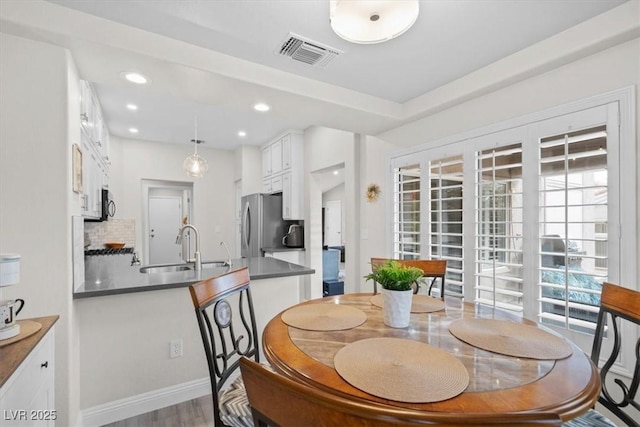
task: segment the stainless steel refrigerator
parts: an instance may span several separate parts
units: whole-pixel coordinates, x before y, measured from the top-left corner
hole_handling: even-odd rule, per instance
[[[287,222],[282,219],[282,194],[252,194],[242,197],[241,202],[242,209],[241,240],[241,255],[243,258],[252,257],[259,257],[263,256],[265,248],[283,248],[282,239],[286,232]]]

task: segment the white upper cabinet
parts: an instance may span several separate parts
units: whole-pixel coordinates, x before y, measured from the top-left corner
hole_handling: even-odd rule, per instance
[[[263,193],[283,193],[283,219],[292,220],[298,220],[303,219],[303,136],[302,132],[296,131],[290,131],[263,146],[263,187]]]
[[[271,145],[271,171],[272,175],[278,174],[282,171],[282,167],[283,163],[282,154],[283,153],[281,140],[278,140]]]
[[[271,146],[266,146],[262,151],[262,172],[263,178],[270,177],[272,173],[271,160],[271,153],[272,151]]]
[[[263,148],[262,163],[263,177],[267,177],[278,174],[282,172],[283,159],[282,156],[283,156],[282,143],[280,139],[271,143]]]
[[[101,217],[102,209],[102,189],[108,187],[110,163],[109,154],[109,135],[107,127],[104,121],[98,100],[90,83],[82,79],[80,83],[81,92],[80,119],[82,145],[82,182],[83,192],[81,201],[83,217],[96,219]]]
[[[282,147],[282,165],[284,171],[288,170],[291,166],[291,135],[287,134],[281,139]]]

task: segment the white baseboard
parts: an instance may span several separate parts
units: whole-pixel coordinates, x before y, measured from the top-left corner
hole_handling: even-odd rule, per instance
[[[82,410],[79,415],[76,427],[96,427],[139,415],[162,408],[200,397],[211,393],[211,384],[209,378],[204,378],[144,393],[119,400],[110,402]]]

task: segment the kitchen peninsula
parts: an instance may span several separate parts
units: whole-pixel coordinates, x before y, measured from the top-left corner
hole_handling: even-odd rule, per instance
[[[301,289],[306,277],[315,273],[314,269],[268,257],[231,259],[231,266],[224,266],[222,260],[214,263],[203,260],[202,270],[166,271],[171,269],[152,270],[149,274],[148,266],[131,265],[132,255],[88,256],[85,260],[85,282],[73,292],[79,326],[79,349],[82,359],[80,382],[84,425],[104,425],[115,420],[211,393],[202,342],[188,288],[190,284],[237,268],[248,267],[251,280],[251,291],[259,337],[268,321],[287,308],[303,300]],[[169,352],[173,344],[179,347],[179,355]],[[184,269],[188,264],[179,264]]]
[[[179,271],[153,272],[149,273],[140,271],[151,267],[142,267],[138,265],[122,265],[122,263],[105,261],[100,263],[86,263],[85,283],[76,289],[73,294],[74,298],[82,298],[93,297],[185,287],[202,280],[220,275],[237,268],[248,267],[251,281],[284,277],[307,275],[315,273],[313,269],[274,258],[268,257],[247,258],[231,259],[231,266],[223,265],[221,261],[210,262],[204,261],[202,270],[198,271],[191,269]]]

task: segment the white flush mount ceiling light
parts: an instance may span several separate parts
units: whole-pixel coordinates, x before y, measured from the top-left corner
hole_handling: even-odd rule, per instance
[[[137,84],[147,84],[151,82],[149,78],[138,72],[126,71],[119,74],[124,79],[130,82]]]
[[[335,33],[342,38],[353,43],[368,44],[380,43],[396,37],[407,31],[415,22],[419,13],[419,0],[330,0],[330,18],[331,26]]]
[[[129,127],[129,132],[133,134],[136,134],[140,131],[136,128],[132,128],[134,127],[130,128]]]
[[[126,108],[132,111],[134,111],[138,110],[138,106],[134,104],[129,103],[129,104],[126,105]]]
[[[194,154],[186,158],[183,163],[183,168],[188,175],[194,177],[202,177],[208,170],[208,165],[206,160],[202,157],[197,154],[197,148],[198,144],[205,142],[197,139],[197,117],[195,120],[195,139],[191,140],[194,142]]]
[[[238,131],[237,135],[240,137],[246,137],[247,133],[244,131]]]

